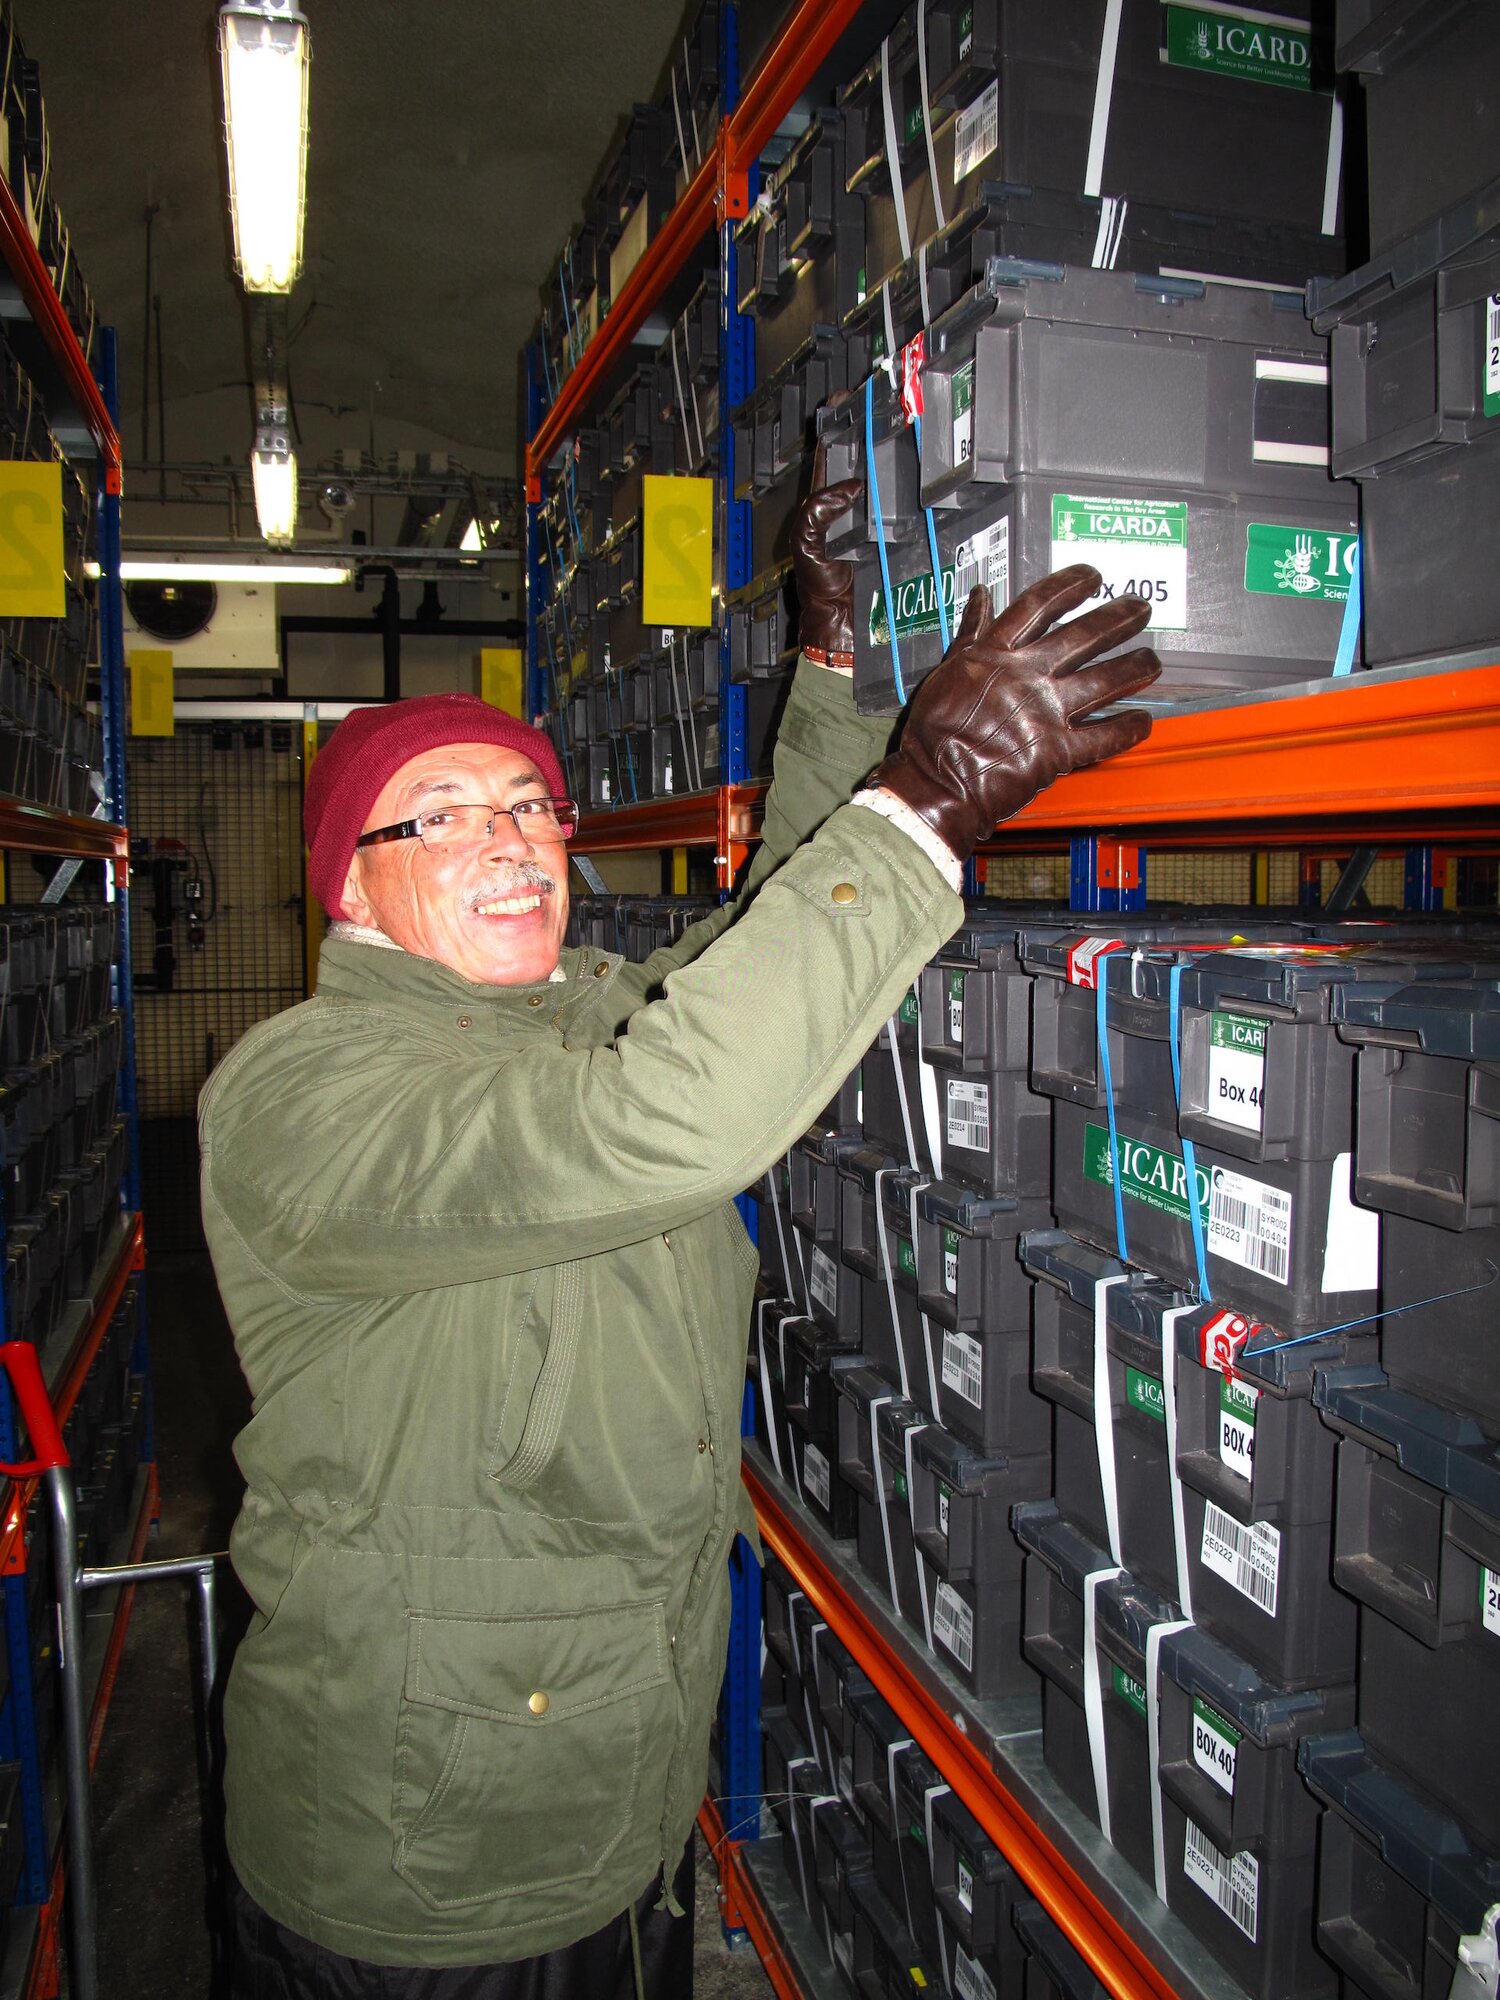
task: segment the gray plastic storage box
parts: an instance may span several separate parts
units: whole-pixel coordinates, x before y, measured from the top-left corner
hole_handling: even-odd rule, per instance
[[[789,1425],[795,1484],[804,1503],[815,1512],[835,1539],[853,1539],[857,1528],[856,1496],[838,1473],[837,1377],[859,1363],[858,1349],[845,1344],[844,1336],[831,1336],[811,1319],[792,1320],[784,1329],[786,1378],[783,1389]]]
[[[789,569],[779,577],[763,579],[730,599],[727,609],[730,678],[734,683],[788,677],[796,665],[799,651],[796,638],[796,603]]]
[[[985,1989],[971,1975],[976,1967],[997,1995],[1017,1989],[1025,1953],[1012,1922],[1014,1908],[1025,1895],[1019,1878],[977,1821],[946,1786],[933,1800],[931,1810],[931,1871],[939,1918],[948,1936],[955,1992],[964,1993],[966,1972],[971,1990],[982,1995]],[[956,1956],[961,1950],[970,1964],[963,1967]]]
[[[790,1486],[795,1484],[789,1417],[784,1382],[788,1363],[785,1327],[796,1316],[788,1306],[769,1298],[761,1298],[752,1309],[750,1339],[747,1354],[747,1375],[755,1386],[755,1435],[779,1476]]]
[[[1269,221],[1315,233],[1338,227],[1326,191],[1336,192],[1342,124],[1326,87],[1331,80],[1330,49],[1308,33],[1308,8],[1287,5],[1283,28],[1263,13],[1129,3],[1122,10],[1111,72],[1100,80],[1101,50],[1110,46],[1105,0],[1085,0],[1062,14],[1045,0],[934,1],[927,13],[928,112],[947,212],[954,212],[954,166],[1025,185],[1083,191],[1092,147],[1102,146],[1100,188],[1146,203]],[[928,162],[914,8],[891,34],[887,63],[899,168],[903,181],[925,182]],[[890,186],[880,52],[839,93],[847,121],[850,183]],[[924,219],[907,201],[913,244]]]
[[[868,1839],[858,1818],[837,1796],[818,1799],[811,1809],[813,1861],[821,1902],[833,1936],[853,1939],[855,1886],[866,1884],[874,1878]]]
[[[858,1886],[855,1896],[855,1921],[852,1964],[844,1971],[857,1995],[899,1996],[899,2000],[928,2000],[941,1981],[935,1961],[924,1954],[907,1928],[903,1918],[872,1882]]]
[[[1492,82],[1500,63],[1500,16],[1487,0],[1336,0],[1337,68],[1359,72],[1364,90],[1371,248],[1378,252],[1473,193],[1493,176],[1500,153],[1500,112]]]
[[[920,1306],[927,1316],[939,1357],[937,1416],[944,1426],[985,1451],[1027,1452],[1049,1448],[1051,1414],[1030,1386],[1031,1282],[1019,1259],[1021,1236],[1051,1222],[1047,1203],[980,1197],[951,1184],[931,1183],[917,1193],[917,1264],[921,1275]]]
[[[839,1471],[860,1497],[856,1552],[860,1565],[893,1607],[921,1629],[921,1611],[904,1467],[905,1431],[927,1421],[923,1412],[897,1396],[882,1376],[870,1369],[854,1369],[839,1377]],[[893,1442],[889,1457],[882,1445],[886,1437]]]
[[[1340,1034],[1359,1045],[1356,1193],[1382,1212],[1382,1363],[1393,1383],[1474,1418],[1492,1437],[1500,1437],[1500,1372],[1495,1365],[1495,1320],[1500,1268],[1500,982],[1476,955],[1466,981],[1352,990],[1340,998]]]
[[[858,301],[864,263],[865,203],[847,191],[842,118],[835,110],[820,111],[767,180],[760,202],[735,232],[735,249],[738,310],[755,318],[756,376],[765,382],[792,359],[818,328],[836,330]]]
[[[1249,1490],[1206,1493],[1183,1481],[1183,1540],[1192,1613],[1202,1625],[1284,1687],[1327,1685],[1350,1679],[1354,1672],[1355,1618],[1352,1606],[1330,1581],[1332,1495],[1308,1485],[1304,1506],[1272,1522],[1252,1514]],[[1113,1454],[1121,1560],[1142,1582],[1175,1599],[1179,1591],[1163,1374],[1163,1316],[1188,1300],[1139,1272],[1105,1292]],[[1056,1496],[1060,1511],[1100,1543],[1108,1538],[1099,1435],[1094,1422],[1095,1284],[1122,1274],[1116,1261],[1054,1232],[1027,1239],[1027,1265],[1043,1280],[1036,1293],[1035,1386],[1057,1403],[1054,1447]]]
[[[1055,1502],[1038,1500],[1015,1509],[1014,1530],[1026,1550],[1024,1655],[1044,1675],[1043,1750],[1047,1767],[1070,1798],[1097,1824],[1101,1824],[1096,1779],[1085,1712],[1085,1579],[1106,1571],[1096,1588],[1095,1636],[1103,1726],[1103,1784],[1109,1808],[1111,1843],[1148,1882],[1154,1874],[1144,1656],[1150,1626],[1176,1619],[1176,1607],[1112,1568],[1108,1553],[1060,1516]]]
[[[796,1251],[806,1310],[843,1345],[853,1347],[860,1343],[861,1305],[857,1279],[841,1261],[841,1158],[850,1148],[850,1140],[835,1134],[815,1132],[798,1141],[790,1154],[791,1194],[790,1213],[797,1236]]]
[[[855,589],[856,691],[862,707],[878,712],[898,705],[886,596],[872,533],[876,498],[885,528],[902,684],[908,694],[942,654],[938,585],[953,629],[974,583],[987,583],[997,606],[1043,575],[1077,561],[1095,565],[1112,595],[1132,590],[1153,602],[1149,639],[1164,661],[1153,699],[1258,688],[1328,675],[1339,639],[1356,527],[1355,491],[1327,480],[1326,349],[1302,319],[1300,297],[1088,269],[991,263],[985,282],[928,330],[919,494],[936,509],[937,576],[922,515],[913,513],[914,432],[877,440],[875,488],[848,553],[858,556]],[[862,428],[851,459],[865,473]]]
[[[1336,1993],[1336,1977],[1314,1946],[1314,1861],[1320,1812],[1296,1770],[1297,1745],[1308,1734],[1351,1725],[1354,1709],[1353,1685],[1287,1694],[1200,1630],[1190,1629],[1163,1637],[1158,1678],[1160,1779],[1165,1803],[1164,1849],[1168,1873],[1168,1903],[1246,1992],[1265,2000]]]
[[[1469,1421],[1384,1385],[1378,1369],[1320,1373],[1316,1395],[1328,1421],[1341,1433],[1334,1579],[1361,1602],[1359,1727],[1380,1762],[1410,1777],[1458,1819],[1481,1845],[1500,1856],[1500,1733],[1475,1719],[1493,1715],[1500,1692],[1500,1469],[1493,1447]]]
[[[1029,1900],[1019,1904],[1014,1915],[1015,1930],[1027,1952],[1024,2000],[1110,2000],[1109,1990],[1098,1981],[1081,1955],[1072,1947],[1039,1903]]]
[[[1500,307],[1500,178],[1479,195],[1342,279],[1309,287],[1309,307],[1316,328],[1330,334],[1334,473],[1361,481],[1361,551],[1366,664],[1373,665],[1490,647],[1500,631],[1500,580],[1489,557],[1491,524],[1500,508]]]
[[[1500,1900],[1500,1859],[1476,1846],[1420,1789],[1396,1778],[1371,1756],[1357,1731],[1348,1730],[1307,1738],[1299,1749],[1299,1767],[1316,1796],[1331,1810],[1324,1817],[1318,1867],[1318,1945],[1345,1976],[1345,1989],[1378,2000],[1447,2000],[1454,1987],[1460,1939],[1478,1934],[1488,1910]]]
[[[1010,1510],[1015,1503],[1043,1497],[1051,1491],[1051,1458],[1046,1450],[1026,1456],[984,1457],[934,1424],[907,1432],[908,1492],[924,1618],[936,1654],[981,1698],[1030,1693],[1036,1684],[1020,1655],[1022,1553],[1010,1529]]]

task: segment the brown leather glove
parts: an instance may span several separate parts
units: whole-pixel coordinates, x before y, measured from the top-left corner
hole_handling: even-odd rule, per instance
[[[863,497],[864,481],[855,479],[826,485],[826,446],[820,442],[815,452],[812,487],[793,524],[791,545],[799,613],[798,631],[801,649],[818,664],[853,671],[853,564],[827,557],[824,539],[831,523]]]
[[[1053,622],[1085,602],[1101,585],[1095,569],[1078,564],[1031,585],[999,617],[991,617],[988,589],[979,585],[970,594],[956,640],[910,701],[897,750],[873,772],[868,782],[896,794],[929,824],[960,861],[966,861],[999,820],[1015,813],[1059,776],[1136,745],[1150,732],[1150,717],[1140,710],[1083,722],[1089,711],[1147,687],[1161,671],[1157,656],[1146,647],[1093,665],[1086,664],[1143,630],[1150,618],[1147,603],[1135,596],[1120,597],[1060,627]]]

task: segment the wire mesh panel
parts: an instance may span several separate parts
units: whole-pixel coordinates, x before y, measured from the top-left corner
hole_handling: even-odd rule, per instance
[[[198,1196],[196,1099],[211,1070],[249,1027],[304,998],[300,732],[285,724],[181,724],[171,739],[132,739],[127,753],[132,845],[131,911],[143,1197],[148,1239],[157,1252],[204,1247]]]

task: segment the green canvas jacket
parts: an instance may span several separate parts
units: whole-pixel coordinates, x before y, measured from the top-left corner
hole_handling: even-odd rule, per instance
[[[737,1437],[756,1256],[731,1201],[788,1148],[852,1068],[919,968],[962,921],[962,904],[915,842],[873,812],[840,804],[883,752],[889,724],[856,717],[846,681],[802,663],[783,718],[761,848],[742,896],[639,968],[597,951],[565,951],[561,980],[533,987],[477,987],[430,960],[335,937],[324,946],[315,998],[249,1031],[208,1081],[200,1106],[204,1224],[253,1406],[235,1449],[247,1488],[231,1551],[255,1608],[226,1690],[227,1832],[233,1866],[260,1905],[292,1929],[346,1955],[397,1965],[465,1964],[528,1957],[579,1939],[615,1916],[678,1858],[706,1789],[708,1737],[725,1660],[731,1539],[748,1522]]]

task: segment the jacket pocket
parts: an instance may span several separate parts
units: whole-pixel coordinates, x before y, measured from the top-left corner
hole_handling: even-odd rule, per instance
[[[637,1825],[656,1821],[673,1739],[675,1713],[662,1599],[583,1612],[516,1617],[452,1617],[409,1611],[405,1675],[397,1736],[393,1801],[395,1869],[433,1909],[448,1909],[597,1876]]]
[[[508,1331],[514,1359],[503,1403],[492,1435],[486,1465],[488,1476],[517,1491],[530,1485],[548,1466],[559,1442],[569,1387],[572,1381],[583,1318],[584,1289],[582,1267],[577,1261],[561,1263],[537,1275],[520,1326]]]

